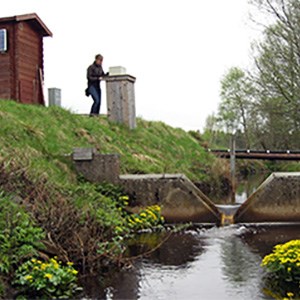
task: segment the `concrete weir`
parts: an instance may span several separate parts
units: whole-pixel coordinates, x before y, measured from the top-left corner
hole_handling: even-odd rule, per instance
[[[234,220],[235,223],[255,223],[278,222],[300,222],[300,173],[273,173],[262,184],[235,213]]]
[[[124,188],[126,193],[130,195],[135,209],[149,205],[158,204],[162,206],[162,214],[168,223],[184,222],[189,222],[210,223],[219,224],[221,219],[221,215],[219,211],[215,206],[185,175],[179,174],[152,174],[148,175],[120,175],[120,183]]]
[[[95,149],[87,148],[75,148],[72,157],[77,171],[88,180],[95,183],[101,183],[106,182],[120,185],[124,188],[124,192],[131,196],[131,209],[135,212],[147,206],[158,204],[162,206],[162,214],[168,223],[188,222],[218,224],[247,223],[272,223],[289,222],[300,223],[300,173],[273,173],[250,197],[247,201],[238,208],[238,206],[219,205],[215,206],[210,199],[199,190],[185,175],[179,174],[122,175],[120,175],[120,157],[116,154],[105,155],[98,153]]]
[[[120,175],[120,159],[119,155],[115,154],[104,155],[91,148],[75,148],[73,152],[72,157],[76,171],[89,181],[100,184],[106,182],[116,184],[122,186],[124,190],[131,198],[131,206],[132,211],[138,211],[142,208],[153,205],[158,204],[162,206],[162,214],[167,222],[173,223],[178,222],[193,222],[219,224],[221,220],[221,214],[215,206],[185,175],[177,174],[125,175]]]

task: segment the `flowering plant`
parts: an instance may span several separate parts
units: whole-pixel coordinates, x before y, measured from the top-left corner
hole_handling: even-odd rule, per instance
[[[78,271],[73,268],[73,264],[69,261],[65,267],[55,257],[46,262],[33,258],[32,259],[22,264],[16,272],[16,278],[14,282],[17,285],[23,288],[22,296],[37,299],[58,299],[69,298],[76,293],[80,289],[77,284],[77,277]]]
[[[154,206],[149,206],[144,209],[137,214],[133,214],[128,216],[127,219],[128,224],[129,228],[130,228],[135,231],[143,229],[145,229],[153,227],[160,225],[164,222],[164,218],[161,215],[161,207],[158,205],[152,205]]]
[[[119,208],[123,215],[124,220],[123,224],[116,226],[114,232],[114,236],[110,240],[99,243],[99,247],[97,252],[102,255],[108,257],[116,257],[119,259],[126,250],[126,245],[124,241],[129,238],[133,234],[143,229],[147,229],[159,226],[164,223],[164,219],[161,215],[161,207],[158,205],[149,206],[142,210],[138,213],[134,213],[130,214],[126,209],[129,204],[129,196],[119,196]]]
[[[261,265],[267,270],[267,277],[266,279],[268,294],[270,294],[270,290],[274,290],[280,299],[299,299],[300,295],[299,291],[300,285],[300,240],[292,240],[284,244],[280,244],[275,246],[272,253],[264,257]]]

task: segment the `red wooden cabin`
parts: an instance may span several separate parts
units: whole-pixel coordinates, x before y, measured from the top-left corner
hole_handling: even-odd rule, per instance
[[[44,105],[43,86],[44,67],[43,64],[43,37],[52,36],[51,32],[36,14],[26,14],[17,16],[0,18],[0,99],[12,99],[22,103],[31,104],[40,104]]]

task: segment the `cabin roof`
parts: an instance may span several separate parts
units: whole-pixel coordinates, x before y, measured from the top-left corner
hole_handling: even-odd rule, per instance
[[[1,23],[16,22],[28,22],[32,24],[34,28],[38,31],[41,36],[46,37],[48,36],[52,37],[53,34],[39,17],[36,13],[30,13],[32,14],[27,14],[19,15],[8,17],[0,18],[0,25]]]

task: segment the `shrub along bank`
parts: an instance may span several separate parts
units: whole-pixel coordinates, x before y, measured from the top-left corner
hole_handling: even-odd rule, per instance
[[[210,174],[215,159],[210,156],[193,136],[180,129],[175,129],[160,122],[148,122],[138,119],[138,129],[131,131],[120,125],[110,123],[105,117],[97,118],[89,118],[75,115],[63,109],[21,105],[11,101],[0,101],[0,233],[0,296],[7,297],[17,289],[23,296],[31,298],[38,289],[37,298],[51,298],[69,297],[77,288],[77,270],[80,274],[104,271],[110,266],[116,264],[120,265],[126,248],[125,240],[140,229],[158,226],[163,222],[158,206],[149,207],[138,214],[128,214],[125,207],[131,203],[119,188],[111,185],[96,185],[85,181],[75,173],[71,161],[65,154],[71,153],[74,147],[93,147],[103,153],[120,153],[122,173],[184,173],[194,181],[209,182],[213,178]],[[221,178],[215,175],[214,180]]]
[[[286,300],[293,299],[300,299],[300,240],[292,240],[284,244],[280,244],[275,246],[272,253],[264,257],[262,263],[262,267],[266,268],[265,285],[264,291],[268,296],[272,296],[276,299],[282,299]]]

